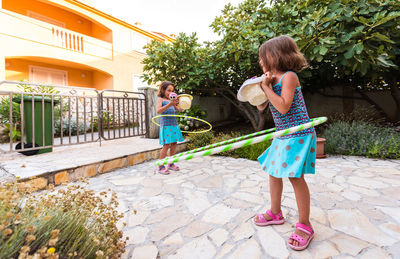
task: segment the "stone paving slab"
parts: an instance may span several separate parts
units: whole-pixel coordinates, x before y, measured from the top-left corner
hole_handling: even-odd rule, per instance
[[[89,188],[100,192],[109,187],[118,194],[120,204],[118,210],[125,213],[125,218],[118,224],[127,223],[123,230],[125,235],[130,237],[124,258],[202,258],[302,258],[360,258],[364,259],[379,258],[400,258],[400,160],[379,160],[354,157],[334,157],[318,160],[316,165],[317,175],[305,175],[311,191],[311,220],[316,232],[315,237],[308,249],[301,252],[292,251],[287,244],[287,239],[294,230],[297,219],[297,209],[293,190],[288,180],[284,179],[284,187],[282,209],[287,220],[285,224],[279,226],[257,227],[251,222],[254,215],[267,209],[269,205],[269,188],[267,175],[261,171],[257,162],[218,156],[212,156],[180,162],[181,171],[164,176],[156,173],[153,161],[114,171],[90,179]]]

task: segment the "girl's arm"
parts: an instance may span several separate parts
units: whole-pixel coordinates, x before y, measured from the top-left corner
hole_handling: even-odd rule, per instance
[[[162,98],[159,97],[157,101],[157,114],[160,114],[167,110],[172,104],[172,102],[169,102],[167,105],[163,106],[162,105],[162,100],[163,102]]]
[[[179,106],[174,106],[175,110],[179,111],[177,112],[182,112],[183,110],[184,109],[177,107]]]
[[[299,82],[297,77],[296,74],[292,73],[287,73],[285,77],[283,78],[282,83],[282,89],[281,96],[280,96],[276,94],[275,93],[270,86],[265,83],[266,79],[262,83],[262,87],[272,105],[282,114],[286,114],[289,110],[293,101],[295,90],[295,88],[299,86]]]
[[[183,109],[178,107],[179,102],[179,98],[177,99],[176,100],[177,103],[175,104],[174,105],[175,110],[179,111],[177,112],[182,112],[183,110]]]

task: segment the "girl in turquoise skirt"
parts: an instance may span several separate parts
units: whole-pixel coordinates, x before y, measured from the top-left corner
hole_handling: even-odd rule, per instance
[[[269,174],[271,205],[270,209],[254,218],[254,223],[259,226],[275,225],[284,224],[284,219],[281,209],[281,199],[283,187],[282,178],[289,178],[295,193],[300,221],[296,224],[296,230],[289,238],[288,242],[290,247],[295,250],[303,250],[308,246],[314,235],[313,229],[309,220],[310,208],[310,193],[303,174],[315,174],[316,146],[316,138],[314,128],[310,128],[274,139],[270,147],[258,158],[262,169]],[[259,61],[265,75],[261,86],[269,101],[269,105],[277,130],[285,129],[305,123],[310,122],[298,78],[296,73],[307,67],[307,61],[299,50],[294,40],[287,36],[281,36],[269,40],[262,45],[259,50]],[[268,101],[256,107],[260,110],[267,108]]]
[[[169,155],[173,156],[176,152],[177,141],[184,141],[181,131],[177,122],[176,117],[170,116],[165,117],[161,117],[160,130],[159,139],[159,143],[163,146],[160,152],[160,160],[166,157],[168,151],[169,149]],[[183,110],[177,107],[179,102],[178,99],[174,100],[169,99],[170,94],[174,92],[175,86],[170,81],[165,81],[160,84],[158,94],[157,109],[157,113],[162,115],[175,114],[176,110],[181,111]],[[175,163],[171,163],[166,167],[163,165],[159,166],[158,171],[161,174],[169,174],[169,170],[179,171],[179,167],[174,164]]]

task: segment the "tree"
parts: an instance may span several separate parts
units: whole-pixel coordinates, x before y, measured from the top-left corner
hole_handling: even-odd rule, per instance
[[[400,92],[399,88],[400,40],[400,2],[395,0],[382,1],[360,0],[362,1],[340,0],[301,1],[297,0],[287,1],[274,1],[269,8],[265,1],[255,0],[248,0],[235,8],[228,6],[224,9],[221,16],[217,17],[212,25],[215,31],[221,34],[224,38],[219,42],[220,47],[235,55],[235,61],[240,63],[242,71],[250,71],[247,67],[251,64],[249,54],[257,56],[254,46],[259,40],[259,45],[270,38],[285,34],[294,37],[301,50],[309,60],[310,68],[300,73],[302,84],[308,91],[319,91],[337,85],[343,85],[351,88],[360,93],[365,100],[374,105],[387,117],[389,117],[375,100],[371,99],[366,92],[373,90],[391,90],[392,97],[396,104],[397,116],[390,118],[394,121],[400,121]]]
[[[346,87],[350,87],[359,93],[367,101],[372,104],[387,117],[389,117],[375,100],[371,99],[366,92],[370,90],[391,90],[392,97],[396,105],[396,114],[391,121],[400,121],[399,63],[400,55],[400,1],[373,1],[365,0],[357,1],[328,1],[292,1],[292,12],[298,15],[295,19],[297,25],[294,29],[292,34],[296,39],[301,49],[310,60],[311,65],[310,74],[305,82],[306,86],[329,86],[341,84]]]
[[[255,130],[264,128],[266,113],[257,111],[253,106],[237,101],[236,93],[241,84],[249,77],[263,73],[258,64],[258,49],[261,44],[272,37],[286,34],[294,37],[301,50],[310,61],[310,68],[300,73],[302,85],[311,91],[316,91],[339,84],[355,89],[368,101],[379,108],[378,104],[364,93],[371,89],[390,89],[397,106],[397,116],[392,120],[399,120],[400,114],[399,73],[400,41],[399,2],[395,0],[380,1],[376,0],[339,0],[277,1],[247,0],[237,7],[227,4],[220,16],[216,17],[210,27],[223,38],[200,46],[195,35],[180,34],[176,41],[171,44],[152,42],[147,47],[148,58],[144,60],[145,79],[149,82],[172,80],[181,88],[194,90],[198,88],[214,90],[226,98],[242,112],[250,121]]]
[[[205,43],[205,45],[200,45],[197,41],[196,34],[188,35],[184,34],[180,34],[172,44],[162,43],[153,41],[146,46],[146,50],[148,57],[143,60],[145,74],[142,78],[150,84],[165,80],[169,80],[175,83],[179,89],[186,92],[191,91],[195,93],[202,94],[206,91],[216,92],[225,98],[243,112],[250,120],[255,129],[262,129],[264,122],[258,123],[259,119],[266,116],[260,116],[258,111],[250,105],[245,103],[240,103],[236,98],[236,92],[239,87],[247,77],[246,72],[240,74],[236,73],[237,69],[237,62],[230,61],[226,59],[226,53],[215,43]],[[253,65],[254,74],[260,74],[261,70],[258,67],[257,61],[253,61],[257,65]]]

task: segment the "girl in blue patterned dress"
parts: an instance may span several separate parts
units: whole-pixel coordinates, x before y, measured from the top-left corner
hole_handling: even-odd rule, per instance
[[[163,146],[160,152],[160,160],[166,157],[168,151],[169,149],[169,155],[173,156],[176,152],[177,141],[184,141],[182,134],[177,122],[176,117],[167,116],[165,117],[161,117],[160,130],[159,139],[159,143]],[[178,103],[179,103],[178,99],[174,100],[169,100],[169,95],[174,92],[175,86],[170,81],[165,81],[160,84],[158,94],[157,109],[157,113],[162,115],[175,114],[175,110],[182,111],[181,109],[177,107]],[[179,171],[179,167],[172,163],[167,166],[167,168],[163,165],[159,166],[158,172],[162,174],[169,174],[169,170]]]
[[[262,226],[284,224],[284,219],[281,209],[281,199],[283,187],[282,178],[288,177],[294,189],[299,213],[299,221],[296,225],[296,230],[289,238],[289,245],[292,249],[301,250],[306,249],[315,234],[309,220],[310,208],[310,193],[303,174],[315,174],[316,148],[316,138],[314,128],[310,128],[274,139],[270,147],[258,158],[262,169],[269,174],[271,207],[265,214],[258,214],[254,219],[255,225]],[[277,130],[285,129],[305,123],[310,122],[298,78],[296,73],[307,67],[307,61],[299,50],[294,40],[287,36],[281,36],[269,40],[262,45],[259,50],[259,61],[265,75],[262,88],[269,100],[269,105]],[[263,110],[267,107],[268,101],[256,108]]]

